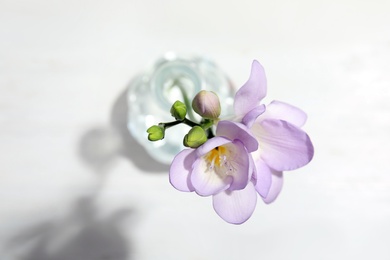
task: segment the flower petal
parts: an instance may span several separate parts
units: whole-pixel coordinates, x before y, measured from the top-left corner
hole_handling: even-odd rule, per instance
[[[278,196],[282,188],[283,184],[283,172],[272,171],[272,183],[270,188],[268,194],[263,200],[266,204],[272,203]]]
[[[248,153],[243,144],[239,141],[235,141],[230,144],[223,145],[223,148],[226,149],[225,155],[226,157],[225,162],[221,164],[220,170],[222,170],[221,174],[226,175],[234,177],[233,178],[232,182],[228,190],[239,190],[245,188],[247,185],[251,175],[253,172],[253,162],[251,161],[251,157]]]
[[[192,169],[192,166],[196,158],[195,154],[195,150],[191,149],[185,149],[175,156],[170,167],[169,174],[169,181],[176,189],[181,191],[188,192],[194,191],[194,187],[192,185],[190,181],[190,173]]]
[[[314,153],[314,148],[308,135],[303,131],[297,127],[283,120],[266,119],[254,125],[251,130],[256,137],[259,143],[260,156],[266,163],[270,167],[277,171],[293,170],[303,166],[310,162]]]
[[[216,194],[228,188],[232,182],[233,178],[232,176],[224,175],[218,173],[215,167],[210,167],[210,163],[205,156],[197,159],[193,165],[193,169],[190,178],[191,178],[191,182],[197,194],[203,196],[207,196]]]
[[[235,96],[234,102],[234,106],[235,114],[239,116],[243,116],[244,115],[256,107],[262,99],[266,96],[267,88],[265,72],[263,67],[258,61],[254,60],[252,64],[251,72],[250,76],[248,80],[237,92]]]
[[[267,107],[266,112],[262,114],[260,118],[263,119],[269,118],[283,120],[295,125],[295,126],[302,127],[305,123],[307,119],[307,116],[305,112],[298,108],[289,104],[279,101],[272,101]]]
[[[245,125],[249,128],[251,127],[256,120],[258,116],[264,113],[266,109],[264,104],[263,106],[263,104],[256,107],[250,111],[243,117],[242,122]]]
[[[256,190],[262,198],[266,198],[269,192],[272,182],[272,174],[273,170],[268,167],[264,162],[264,161],[260,159],[258,160],[257,160],[255,164],[256,166],[256,173],[255,177],[256,181],[256,185],[255,186]]]
[[[241,224],[248,220],[252,214],[256,206],[257,198],[257,194],[253,183],[249,182],[245,189],[232,191],[225,191],[217,194],[213,196],[213,205],[214,209],[219,216],[223,219],[229,223],[236,224]]]
[[[256,138],[252,135],[247,127],[240,123],[238,123],[230,121],[220,121],[217,126],[216,133],[217,136],[222,136],[227,138],[231,140],[240,140],[244,145],[248,151],[248,152],[252,152],[257,150],[258,148],[258,144]]]
[[[229,143],[232,141],[222,136],[218,136],[208,140],[208,141],[196,149],[196,153],[197,157],[200,157],[206,154],[210,151],[216,147],[221,146],[227,143]]]

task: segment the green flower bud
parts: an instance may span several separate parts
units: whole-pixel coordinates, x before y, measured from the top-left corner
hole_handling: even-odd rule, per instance
[[[218,118],[221,112],[221,108],[219,98],[214,92],[202,90],[195,96],[192,103],[192,107],[194,111],[202,117],[208,119],[214,119]]]
[[[176,101],[172,106],[170,112],[173,117],[177,120],[183,120],[185,117],[187,113],[187,109],[185,104],[180,101]]]
[[[158,125],[154,125],[147,129],[148,136],[148,140],[151,141],[155,141],[162,140],[164,138],[164,134],[165,130],[164,127]]]
[[[200,146],[206,142],[207,140],[207,135],[205,131],[202,127],[198,126],[194,126],[184,138],[183,142],[184,146],[194,148],[196,148]]]

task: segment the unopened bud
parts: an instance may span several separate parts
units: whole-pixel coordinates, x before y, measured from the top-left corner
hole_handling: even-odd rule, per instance
[[[202,117],[208,119],[214,119],[218,118],[221,112],[221,108],[220,103],[218,96],[214,93],[215,92],[202,90],[195,96],[192,103],[192,107],[196,113],[200,115]]]
[[[183,120],[185,117],[187,113],[187,109],[185,104],[179,101],[176,101],[172,106],[170,112],[173,117],[177,120]]]
[[[207,140],[207,135],[205,131],[202,127],[198,126],[194,126],[184,138],[183,142],[184,146],[194,148],[196,148],[200,146],[206,142]]]
[[[158,125],[154,125],[147,129],[148,136],[148,140],[151,141],[155,141],[162,140],[164,137],[164,133],[165,131],[163,127]]]

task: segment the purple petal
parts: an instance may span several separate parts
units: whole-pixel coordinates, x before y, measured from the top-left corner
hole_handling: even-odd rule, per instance
[[[233,180],[228,190],[239,190],[245,188],[247,185],[251,175],[253,172],[253,165],[251,159],[251,155],[247,151],[244,146],[240,141],[234,141],[233,143],[224,145],[223,147],[227,151],[223,154],[221,154],[224,159],[224,162],[221,162],[221,168],[219,166],[220,174],[232,176]]]
[[[220,193],[213,196],[213,205],[214,209],[219,216],[223,219],[229,223],[236,224],[241,224],[248,220],[252,214],[256,206],[257,198],[257,194],[253,183],[249,182],[245,189],[233,191],[225,191]]]
[[[191,149],[185,149],[175,156],[169,170],[169,180],[172,185],[177,189],[181,191],[190,192],[195,190],[191,183],[189,178],[193,163],[194,163],[196,158],[195,154],[195,150]]]
[[[250,111],[243,117],[242,122],[245,125],[249,128],[251,128],[253,124],[256,120],[258,116],[264,113],[266,109],[264,104],[263,106],[263,104],[256,107]]]
[[[197,194],[203,196],[207,196],[216,194],[222,191],[227,189],[233,181],[233,177],[228,175],[221,174],[216,167],[212,167],[209,162],[206,156],[197,159],[193,166],[191,177],[191,182]]]
[[[248,179],[251,180],[255,178],[256,178],[257,174],[257,171],[253,156],[251,155],[254,153],[250,153],[252,154],[249,154],[249,174]]]
[[[237,190],[245,188],[253,171],[253,162],[251,161],[251,157],[242,143],[238,140],[237,140],[230,143],[225,144],[197,159],[193,166],[191,177],[191,182],[198,194],[204,196],[213,195],[228,188],[231,190]]]
[[[252,64],[251,72],[250,76],[248,80],[237,92],[235,96],[234,102],[234,106],[235,114],[239,116],[243,116],[244,115],[256,107],[259,103],[266,95],[267,90],[266,83],[266,78],[263,66],[257,61],[255,59]]]
[[[289,104],[279,101],[272,101],[267,107],[266,112],[262,114],[260,118],[263,119],[269,118],[283,120],[295,125],[295,126],[302,127],[305,123],[307,119],[307,116],[305,112],[298,108]]]
[[[263,198],[263,201],[267,204],[272,203],[278,196],[282,188],[283,184],[283,172],[281,172],[273,171],[272,176],[272,183],[270,189],[266,198]]]
[[[220,121],[217,126],[216,133],[217,136],[222,136],[227,138],[231,140],[240,140],[245,146],[249,153],[257,150],[258,148],[258,144],[256,138],[250,133],[248,128],[242,124],[230,121]]]
[[[196,149],[196,153],[197,157],[200,157],[206,154],[216,147],[221,146],[227,143],[229,143],[232,141],[222,136],[218,136],[210,139],[205,143]]]
[[[256,173],[257,171],[256,178],[256,184],[255,186],[256,190],[262,198],[266,198],[269,192],[271,186],[272,180],[272,174],[273,170],[268,167],[260,158],[259,160],[257,160],[255,164],[256,166]]]
[[[267,165],[277,171],[293,170],[303,166],[310,162],[314,153],[314,149],[310,139],[306,133],[297,127],[285,121],[279,120],[267,119],[253,125],[251,130],[256,137],[259,143],[259,147],[260,155]]]

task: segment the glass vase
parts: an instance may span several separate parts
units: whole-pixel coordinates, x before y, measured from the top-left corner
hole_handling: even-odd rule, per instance
[[[144,73],[135,79],[130,85],[128,92],[128,129],[138,143],[140,143],[153,158],[162,163],[170,164],[175,155],[185,148],[183,145],[183,139],[190,129],[188,126],[181,124],[177,126],[166,130],[166,134],[164,140],[153,142],[148,141],[146,130],[151,126],[163,122],[169,122],[174,120],[170,113],[170,109],[173,103],[177,100],[184,101],[186,96],[191,101],[196,94],[203,89],[215,92],[220,98],[222,112],[221,117],[232,114],[232,109],[234,90],[229,80],[223,72],[218,68],[214,62],[206,58],[198,56],[180,56],[173,53],[168,53],[155,63],[151,70]],[[193,119],[198,120],[201,118],[191,111],[187,114]]]

